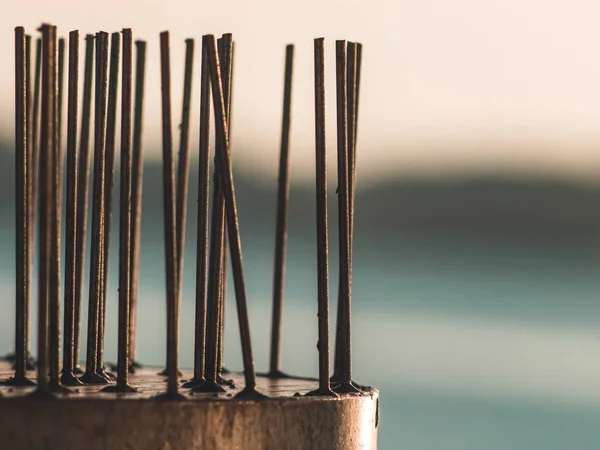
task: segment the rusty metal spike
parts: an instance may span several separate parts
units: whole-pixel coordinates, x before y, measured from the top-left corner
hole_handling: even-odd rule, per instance
[[[28,315],[30,292],[30,273],[31,265],[29,259],[31,253],[29,246],[33,243],[30,237],[29,214],[31,200],[29,191],[31,138],[30,84],[29,80],[30,68],[30,36],[26,36],[24,27],[15,27],[15,141],[16,145],[15,164],[16,197],[15,201],[16,223],[16,271],[15,342],[15,374],[7,383],[14,386],[28,386],[36,384],[26,377],[28,353]]]
[[[287,225],[289,205],[289,140],[291,121],[291,108],[292,78],[294,46],[290,44],[286,46],[284,81],[284,92],[281,139],[278,180],[276,228],[273,287],[273,296],[269,376],[275,378],[286,376],[281,370],[281,346],[283,326],[282,322],[286,257],[287,235]]]
[[[314,42],[314,71],[315,93],[315,147],[316,169],[316,196],[317,218],[317,271],[318,311],[318,338],[319,366],[319,389],[310,393],[316,395],[334,395],[330,388],[329,373],[329,279],[328,256],[328,238],[327,193],[326,140],[325,89],[324,38],[316,38]]]
[[[101,375],[111,381],[116,378],[114,374],[106,371],[104,361],[104,342],[106,315],[106,298],[109,269],[110,243],[112,224],[112,212],[114,179],[116,128],[120,48],[120,32],[113,32],[111,36],[109,77],[108,86],[108,97],[106,121],[105,156],[106,160],[105,165],[104,190],[105,194],[103,216],[104,230],[102,238],[103,242],[101,247],[102,261],[99,301],[98,348],[96,356],[96,363]]]
[[[104,229],[105,185],[106,167],[106,113],[108,58],[108,33],[99,31],[96,35],[96,64],[95,109],[94,158],[93,202],[92,221],[92,239],[90,265],[90,285],[88,315],[88,328],[86,370],[81,379],[88,384],[106,384],[110,381],[102,375],[102,367],[98,367],[98,359],[100,315],[100,300],[102,277],[102,252]]]
[[[244,390],[236,395],[244,397],[259,398],[263,396],[256,389],[256,378],[252,353],[245,285],[243,273],[241,245],[234,185],[230,155],[228,150],[229,142],[222,80],[216,41],[213,35],[205,35],[202,39],[207,41],[208,57],[213,95],[213,100],[216,122],[216,129],[220,144],[216,150],[218,164],[225,200],[227,224],[238,315],[238,321],[241,339],[245,384]]]
[[[351,339],[351,291],[352,275],[350,229],[350,207],[348,149],[347,68],[347,42],[339,39],[336,43],[336,71],[338,166],[338,210],[339,232],[339,277],[341,312],[340,324],[337,331],[341,337],[341,350],[338,384],[334,385],[333,390],[339,393],[361,392],[352,382]]]
[[[85,53],[84,72],[79,150],[77,187],[78,189],[76,219],[76,250],[75,273],[76,280],[75,291],[75,309],[74,314],[75,328],[74,333],[75,363],[74,374],[81,374],[82,370],[79,365],[81,318],[81,308],[83,284],[85,265],[88,204],[91,154],[90,149],[90,128],[94,70],[95,35],[88,34],[85,38]]]
[[[79,154],[77,142],[79,50],[79,31],[72,31],[69,35],[68,100],[67,125],[67,140],[66,219],[65,246],[66,250],[65,263],[65,289],[64,326],[65,330],[63,352],[63,367],[61,382],[66,385],[79,385],[83,383],[75,376],[76,359],[75,350],[75,332],[76,288],[77,280],[76,276],[77,242],[77,205],[79,192],[78,185],[78,162]]]
[[[55,76],[56,60],[55,47],[52,42],[52,25],[45,24],[41,26],[42,38],[42,76],[40,146],[40,202],[39,206],[40,218],[39,234],[38,305],[38,386],[35,395],[49,395],[51,391],[48,379],[49,361],[49,291],[51,244],[51,225],[50,221],[52,199],[51,195],[52,187],[52,161],[56,123],[54,119]]]
[[[218,169],[218,156],[215,155],[215,168],[213,198],[213,209],[212,213],[208,289],[207,311],[205,377],[206,381],[203,385],[193,388],[197,392],[223,392],[226,390],[220,386],[219,380],[220,326],[223,315],[223,297],[225,278],[224,268],[225,264],[225,201],[220,180],[221,176]],[[219,53],[223,55],[227,54],[226,58],[228,63],[232,46],[231,35],[225,35],[217,41]],[[221,145],[221,138],[217,133],[216,138],[216,153]],[[208,42],[203,38],[203,51],[208,52]]]
[[[195,331],[194,340],[194,367],[192,380],[184,384],[183,387],[192,388],[204,384],[205,380],[206,336],[207,280],[208,250],[209,215],[210,168],[209,153],[210,123],[210,84],[206,49],[203,40],[201,65],[200,100],[199,163],[198,188],[197,248],[196,263]]]
[[[173,152],[171,114],[170,69],[169,33],[165,31],[160,34],[161,64],[162,108],[163,156],[163,191],[165,239],[166,274],[167,296],[167,390],[166,397],[181,399],[186,398],[179,394],[178,377],[178,338],[179,292],[177,274],[177,241],[175,217],[176,211],[175,184],[173,166]]]
[[[223,227],[223,247],[222,258],[220,264],[220,276],[222,281],[220,284],[218,326],[217,371],[217,383],[231,387],[234,386],[233,382],[222,377],[223,373],[229,372],[224,366],[224,348],[226,305],[227,281],[227,253],[228,241],[227,234]],[[229,149],[230,156],[232,154],[231,135],[231,110],[232,98],[233,70],[235,51],[235,43],[233,42],[231,33],[227,33],[217,40],[222,72],[222,76],[224,81],[224,98],[227,112],[226,116],[227,122],[228,134],[230,136]]]
[[[129,322],[130,373],[142,366],[136,359],[136,321],[139,280],[140,236],[141,229],[142,201],[143,160],[142,149],[143,113],[146,50],[146,42],[139,40],[135,42],[136,48],[135,98],[132,153],[132,192],[131,196],[132,208],[131,235],[131,269],[132,273],[131,280],[131,300]]]
[[[133,42],[131,29],[122,30],[123,38],[123,67],[121,116],[120,209],[119,258],[119,288],[118,311],[118,349],[117,382],[116,386],[109,386],[103,389],[104,392],[134,393],[138,390],[129,385],[129,319],[131,284],[131,220],[132,210],[131,206],[132,136],[132,52]]]

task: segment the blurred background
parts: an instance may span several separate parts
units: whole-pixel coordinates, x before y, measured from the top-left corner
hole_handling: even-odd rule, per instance
[[[145,158],[138,358],[144,363],[161,365],[165,358],[165,291],[160,152],[160,93],[158,32],[171,30],[174,122],[181,107],[184,39],[193,36],[197,42],[192,123],[198,123],[200,39],[202,34],[232,32],[236,41],[232,145],[255,358],[259,371],[267,368],[275,220],[275,204],[285,43],[296,43],[291,152],[292,180],[284,320],[283,369],[289,373],[317,376],[316,263],[312,38],[327,37],[327,92],[330,189],[332,313],[335,309],[337,278],[335,136],[334,40],[343,38],[364,43],[359,124],[353,294],[353,340],[355,381],[381,389],[380,449],[502,450],[596,449],[600,440],[600,221],[600,35],[598,2],[587,0],[453,1],[321,1],[287,2],[234,0],[222,5],[182,1],[105,1],[90,6],[73,0],[33,1],[5,6],[0,25],[0,167],[0,278],[4,313],[0,318],[0,351],[9,352],[13,344],[14,278],[14,26],[24,25],[30,33],[43,21],[57,24],[62,37],[75,28],[83,34],[133,27],[135,37],[149,40],[144,145]],[[181,365],[192,367],[197,167],[192,160],[181,328]],[[117,240],[113,234],[110,264],[106,360],[116,360]],[[225,359],[230,369],[242,369],[233,290],[229,289]],[[198,126],[193,133],[191,153],[197,155]],[[113,230],[117,231],[118,211],[113,211]]]

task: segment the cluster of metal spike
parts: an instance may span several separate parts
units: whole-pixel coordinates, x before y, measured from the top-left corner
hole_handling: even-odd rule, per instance
[[[140,366],[135,360],[135,321],[138,293],[142,183],[142,128],[146,42],[136,41],[135,84],[133,80],[133,36],[130,28],[111,35],[104,32],[86,36],[82,110],[79,114],[79,31],[69,33],[67,103],[64,319],[62,372],[60,366],[60,251],[63,156],[61,135],[65,40],[57,38],[57,27],[44,24],[36,42],[35,77],[31,79],[31,38],[22,27],[15,28],[16,96],[16,306],[15,375],[5,382],[15,386],[35,385],[25,372],[33,367],[28,352],[28,316],[36,218],[38,222],[38,348],[36,393],[68,392],[67,386],[86,384],[109,384],[104,391],[135,392],[127,375]],[[196,313],[193,378],[182,386],[196,392],[223,392],[230,382],[222,378],[227,246],[230,255],[242,349],[245,387],[238,395],[258,397],[251,344],[238,217],[229,143],[234,44],[230,33],[218,38],[206,34],[202,39],[196,288]],[[327,194],[325,132],[324,39],[314,41],[316,147],[319,357],[319,396],[361,391],[361,386],[352,383],[351,368],[350,322],[357,116],[361,58],[361,44],[336,41],[338,186],[340,273],[334,375],[329,377],[329,310]],[[176,171],[174,167],[169,33],[160,33],[163,152],[163,184],[167,303],[167,346],[166,369],[168,398],[180,398],[178,359],[179,313],[183,269],[188,176],[190,161],[190,120],[194,40],[186,40],[183,101]],[[281,370],[281,341],[289,185],[289,148],[293,46],[288,44],[286,52],[282,132],[278,188],[271,352],[269,378],[287,377]],[[118,355],[116,382],[105,370],[103,354],[115,146],[119,68],[121,75]],[[91,157],[90,144],[92,86],[94,90],[94,150],[87,350],[85,372],[79,370],[80,317]],[[211,212],[209,139],[211,94],[216,133]]]

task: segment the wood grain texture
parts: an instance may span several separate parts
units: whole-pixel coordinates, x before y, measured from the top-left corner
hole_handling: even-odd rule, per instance
[[[98,386],[84,386],[71,395],[58,395],[54,398],[43,398],[27,395],[34,389],[0,387],[4,397],[0,398],[0,442],[3,448],[36,449],[82,449],[92,450],[109,449],[147,450],[186,449],[210,450],[217,449],[324,449],[345,450],[377,448],[379,393],[375,388],[362,395],[336,397],[304,396],[308,392],[316,389],[318,382],[294,378],[274,380],[258,377],[258,390],[269,397],[264,400],[245,400],[234,398],[240,388],[233,388],[222,394],[185,394],[189,401],[160,401],[153,398],[167,389],[163,377],[156,375],[156,371],[148,369],[130,377],[130,381],[141,393],[124,395],[99,392]],[[236,385],[243,386],[242,376],[233,376]],[[0,370],[3,380],[11,372]]]

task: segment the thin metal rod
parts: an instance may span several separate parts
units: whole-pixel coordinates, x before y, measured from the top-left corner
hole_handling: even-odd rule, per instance
[[[121,126],[121,199],[120,222],[120,245],[121,253],[120,257],[119,320],[119,341],[118,372],[117,385],[122,388],[128,386],[129,360],[129,317],[131,293],[131,218],[132,214],[131,201],[132,181],[131,177],[132,167],[132,94],[133,48],[133,38],[131,29],[123,29],[123,70]]]
[[[324,395],[331,394],[329,375],[329,299],[328,234],[327,199],[326,139],[325,87],[324,38],[314,39],[315,114],[316,199],[317,211],[317,261],[318,305],[318,340],[319,362],[319,386],[318,393]]]
[[[192,80],[194,57],[194,39],[185,39],[186,48],[184,74],[184,84],[180,133],[177,174],[176,205],[176,222],[178,273],[178,290],[181,291],[182,285],[185,245],[188,187],[190,144],[190,121]]]
[[[219,166],[221,176],[220,181],[224,191],[228,232],[236,299],[241,342],[244,373],[246,387],[239,395],[259,395],[256,389],[256,379],[253,361],[245,285],[243,273],[241,244],[232,167],[228,149],[229,143],[223,88],[216,41],[213,35],[207,35],[202,38],[208,40],[208,57],[213,95],[213,100],[216,122],[216,131],[221,144],[216,150],[218,156]]]
[[[352,163],[353,161],[352,171],[354,191],[355,191],[356,171],[355,165],[356,163],[357,139],[358,129],[358,113],[359,103],[360,85],[362,61],[362,43],[356,43],[356,60],[354,92],[354,97],[353,101],[354,105],[353,124],[353,144],[352,148],[353,156]],[[352,192],[352,201],[351,208],[354,213],[354,202],[355,192]],[[353,223],[351,223],[352,228],[353,230]]]
[[[54,170],[55,186],[56,190],[53,194],[53,212],[55,219],[53,217],[53,252],[51,259],[53,266],[53,274],[51,280],[55,283],[52,296],[50,301],[52,314],[50,318],[51,350],[50,384],[55,391],[59,391],[60,377],[60,285],[62,224],[62,207],[64,160],[62,146],[62,117],[64,89],[63,90],[64,80],[65,40],[61,37],[58,41],[58,59],[56,85],[55,121],[56,121],[54,157],[55,165]]]
[[[281,352],[282,330],[282,320],[285,274],[285,261],[287,241],[287,224],[289,205],[289,142],[291,118],[291,103],[293,62],[294,46],[290,44],[286,46],[282,124],[278,182],[275,250],[274,263],[273,296],[270,355],[270,376],[276,376],[281,375]]]
[[[94,178],[92,222],[92,236],[90,266],[90,282],[88,316],[88,334],[86,368],[86,372],[82,377],[82,382],[98,384],[105,384],[109,381],[101,375],[102,367],[97,366],[98,340],[100,312],[99,308],[101,284],[102,260],[102,250],[104,229],[105,185],[104,181],[106,174],[106,113],[108,58],[108,33],[99,31],[96,35],[96,67],[94,157]]]
[[[349,206],[349,258],[352,259],[352,249],[353,245],[352,238],[354,218],[354,204],[355,190],[354,186],[355,178],[354,174],[356,150],[355,139],[356,135],[355,131],[356,123],[356,104],[357,82],[357,44],[352,42],[348,42],[347,47],[347,76],[346,80],[347,92],[347,123],[348,157],[348,181],[349,187],[348,192],[349,198],[348,202]]]
[[[76,258],[75,275],[76,279],[75,294],[75,330],[74,337],[75,359],[75,374],[81,371],[78,366],[79,356],[81,321],[81,306],[83,291],[84,269],[86,249],[87,221],[91,154],[90,149],[90,123],[91,115],[94,69],[94,55],[95,51],[94,40],[94,35],[88,34],[86,40],[82,103],[77,186],[78,190],[76,220]]]
[[[142,203],[142,189],[143,169],[142,146],[143,116],[144,87],[146,52],[146,42],[139,40],[135,42],[136,48],[136,69],[134,119],[132,155],[132,189],[131,200],[132,204],[131,237],[130,243],[132,247],[131,252],[131,299],[129,321],[129,336],[130,364],[131,370],[137,365],[135,352],[136,348],[136,318],[138,294],[139,276],[140,235],[141,229]]]
[[[219,299],[218,324],[217,371],[217,382],[220,384],[232,385],[231,381],[225,380],[221,377],[224,363],[224,345],[226,305],[227,271],[227,235],[225,231],[226,224],[225,220],[222,231],[223,237],[223,249],[221,253],[220,270],[220,288]],[[227,115],[226,115],[228,131],[228,135],[231,136],[231,113],[233,74],[234,52],[234,43],[232,40],[232,35],[228,33],[223,35],[218,41],[219,54],[221,65],[222,75],[224,82],[224,98]],[[231,138],[228,149],[230,156],[232,153]]]
[[[349,257],[352,261],[354,218],[356,167],[356,147],[357,125],[358,100],[360,77],[360,67],[362,55],[362,45],[360,44],[349,42],[347,46],[348,51],[347,72],[347,93],[348,97],[347,106],[348,127],[347,128],[348,142],[349,200]],[[339,294],[336,323],[335,354],[335,371],[333,379],[339,381],[340,378],[344,340],[342,338],[342,333],[343,303],[339,301]]]
[[[352,386],[351,369],[351,291],[352,269],[350,254],[350,246],[349,185],[348,148],[347,82],[347,52],[346,41],[338,40],[336,44],[336,77],[337,111],[338,183],[339,258],[340,301],[342,310],[341,319],[341,325],[337,332],[341,334],[342,343],[341,362],[339,376],[340,386],[335,388],[339,392],[351,392],[357,390]]]
[[[58,153],[57,158],[58,162],[57,171],[57,175],[62,187],[64,166],[63,149],[62,141],[63,119],[64,80],[65,43],[65,38],[58,38],[58,77],[57,124],[57,151]],[[59,223],[58,227],[59,233],[62,228],[61,224],[62,218],[62,189],[58,196],[58,209],[59,213],[58,217]]]
[[[53,171],[52,214],[51,220],[52,234],[51,262],[50,293],[50,314],[49,318],[50,328],[50,386],[53,391],[65,390],[60,388],[60,292],[62,221],[63,165],[62,138],[62,123],[65,46],[65,40],[61,37],[58,41],[57,54],[57,64],[55,77],[55,88],[54,119],[56,124],[55,129],[55,145],[53,151]],[[57,33],[56,27],[53,27],[53,34]]]
[[[184,86],[182,108],[182,115],[180,125],[180,137],[177,170],[175,193],[176,198],[175,213],[176,229],[175,227],[176,242],[177,272],[178,296],[177,301],[180,302],[182,286],[183,271],[185,248],[186,221],[187,213],[188,180],[189,170],[189,122],[191,99],[194,43],[193,39],[186,39],[186,49],[184,73]],[[179,315],[177,315],[177,324],[176,328],[179,329]],[[160,373],[166,375],[166,370]],[[181,307],[177,305],[177,311]]]
[[[39,301],[38,310],[38,387],[36,392],[43,395],[51,393],[47,375],[49,367],[49,349],[48,332],[49,298],[50,259],[51,230],[50,223],[52,180],[51,160],[54,143],[54,133],[55,123],[53,118],[55,86],[54,79],[56,63],[54,48],[52,44],[52,29],[50,25],[44,24],[41,29],[42,33],[42,80],[40,146],[40,202],[39,206],[40,216],[39,237],[38,288],[38,297]]]
[[[222,188],[219,180],[220,174],[215,170],[213,181],[213,190],[210,234],[210,255],[208,265],[208,283],[206,317],[204,376],[208,385],[200,388],[203,390],[210,389],[217,391],[224,391],[218,385],[217,380],[218,372],[217,363],[219,314],[221,285],[222,281],[220,268],[222,259],[222,250],[224,245],[221,232],[224,222],[225,206],[222,200]],[[218,164],[215,160],[215,169]],[[205,40],[202,45],[205,46]]]
[[[210,168],[209,148],[210,130],[210,82],[206,48],[203,40],[201,67],[200,102],[199,160],[198,191],[197,245],[196,278],[195,332],[194,351],[194,382],[202,383],[205,379],[206,337],[207,279],[208,250],[209,214]]]
[[[51,232],[50,255],[49,300],[49,347],[50,351],[49,380],[50,389],[55,392],[60,390],[60,279],[60,269],[61,261],[60,246],[61,230],[60,209],[61,203],[59,199],[62,193],[62,181],[60,177],[62,161],[60,157],[59,142],[59,132],[58,112],[59,100],[58,65],[54,63],[53,74],[53,93],[52,114],[54,123],[51,155],[49,155],[50,165],[51,183],[49,224]],[[56,26],[51,26],[50,33],[53,53],[56,61],[57,49]]]
[[[54,162],[54,191],[52,195],[52,253],[50,257],[52,264],[52,271],[50,281],[51,296],[50,301],[50,356],[50,387],[55,391],[61,390],[60,385],[60,285],[61,253],[62,225],[63,166],[62,131],[63,89],[65,52],[65,40],[61,37],[58,41],[58,63],[56,69],[56,94],[54,118],[56,125],[55,131]],[[56,26],[53,33],[57,33]]]
[[[226,281],[224,276],[225,256],[225,200],[220,179],[222,175],[219,168],[220,161],[217,153],[222,145],[221,136],[217,133],[215,139],[216,143],[215,156],[215,167],[213,197],[213,207],[211,221],[211,233],[209,271],[207,316],[205,376],[207,384],[202,390],[224,391],[219,386],[219,354],[220,344],[219,340],[223,301],[222,302],[223,286]],[[231,34],[226,34],[217,41],[219,55],[227,55],[227,65],[229,54],[225,47],[231,48]],[[203,47],[208,54],[208,46],[212,45],[203,38]]]
[[[350,236],[349,251],[350,259],[352,250],[353,209],[354,201],[354,178],[355,156],[354,140],[355,136],[354,128],[356,124],[354,119],[356,87],[356,59],[357,53],[356,44],[348,42],[347,50],[346,86],[348,99],[346,104],[348,121],[347,124],[348,154],[349,186],[349,232]],[[340,299],[341,293],[341,279],[340,277],[338,288],[338,298],[336,324],[335,351],[335,371],[334,380],[339,381],[341,370],[342,358],[344,341],[342,337],[342,333],[343,303]]]
[[[173,166],[173,151],[171,118],[170,65],[169,32],[161,32],[160,37],[161,62],[162,110],[163,158],[163,189],[165,242],[167,301],[167,372],[168,378],[167,385],[167,396],[178,396],[178,331],[177,327],[178,319],[178,303],[177,256],[176,252],[177,244],[176,227],[175,220],[176,208]]]
[[[76,275],[76,262],[77,250],[76,243],[77,227],[78,169],[77,127],[78,109],[79,55],[79,31],[73,31],[69,33],[68,101],[67,124],[67,166],[66,197],[65,268],[64,325],[65,331],[63,353],[63,370],[61,382],[67,385],[77,385],[82,383],[74,374],[76,364],[75,355],[75,314],[76,304],[75,300],[77,280]]]
[[[29,254],[30,270],[29,280],[31,280],[31,273],[33,273],[35,240],[35,225],[37,208],[39,167],[39,155],[40,115],[41,74],[42,44],[41,38],[36,38],[35,72],[34,76],[33,97],[32,130],[32,134],[30,160],[29,181],[28,180],[30,201],[29,204],[29,216],[28,220],[29,232]],[[29,342],[29,317],[27,324],[28,329],[26,334]],[[26,308],[29,310],[29,301]],[[33,369],[34,367],[28,367]]]
[[[352,267],[353,251],[354,206],[355,200],[355,189],[356,145],[355,141],[356,135],[356,127],[357,63],[357,55],[358,51],[356,43],[348,42],[347,47],[347,119],[348,161],[348,228],[348,256],[350,268]],[[350,345],[349,339],[345,344]],[[352,349],[345,349],[346,352]]]
[[[354,247],[354,205],[356,197],[356,143],[358,123],[358,102],[360,83],[360,71],[362,60],[362,44],[354,43],[348,43],[349,58],[348,59],[348,93],[349,98],[348,107],[349,114],[348,139],[349,151],[348,156],[353,158],[349,162],[350,180],[350,248],[350,260],[352,260],[352,251]],[[352,129],[349,128],[352,124]],[[350,100],[350,93],[352,96]]]
[[[30,37],[25,35],[25,28],[16,26],[15,31],[15,141],[16,145],[15,162],[16,197],[15,201],[16,211],[16,264],[15,355],[15,375],[11,381],[11,385],[32,385],[31,381],[26,379],[27,353],[27,340],[28,306],[30,295],[29,289],[30,255],[29,219],[30,197],[28,188],[29,172],[29,153],[30,145],[29,140],[30,122],[28,117],[29,109],[29,55]]]
[[[32,205],[35,200],[31,187],[33,151],[35,147],[34,136],[34,129],[33,106],[31,67],[31,43],[32,39],[30,35],[26,35],[26,85],[27,127],[27,179],[25,180],[28,199],[27,210],[23,213],[28,215],[27,231],[28,251],[28,264],[26,274],[26,279],[29,286],[31,286],[31,276],[34,258],[33,248],[34,244],[34,229],[31,225],[30,221]],[[24,311],[24,334],[23,334],[25,354],[25,366],[26,370],[33,370],[35,366],[29,352],[29,345],[30,295],[28,294],[23,305]]]
[[[62,148],[62,114],[63,110],[64,84],[64,70],[65,48],[65,38],[59,38],[58,43],[58,115],[57,113],[58,121],[58,144],[59,148]]]
[[[133,40],[131,29],[123,29],[123,68],[121,114],[120,204],[119,262],[118,350],[117,385],[104,388],[104,391],[129,392],[138,392],[128,384],[129,366],[129,317],[131,286],[131,218],[132,211],[131,207],[132,135],[132,61]]]
[[[114,181],[116,126],[120,48],[120,32],[113,32],[111,36],[110,63],[108,89],[107,119],[106,126],[106,175],[104,179],[105,204],[104,209],[104,232],[102,237],[103,243],[101,248],[102,256],[101,284],[100,285],[98,339],[97,366],[103,375],[105,374],[104,365],[104,343],[106,312],[106,294],[107,290],[112,216],[112,196]]]

